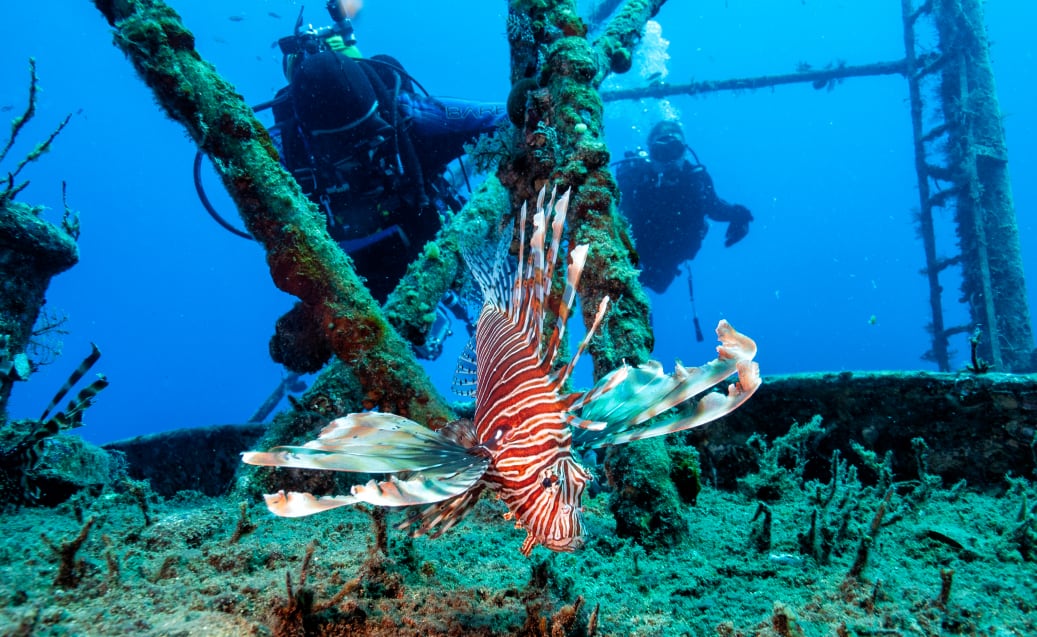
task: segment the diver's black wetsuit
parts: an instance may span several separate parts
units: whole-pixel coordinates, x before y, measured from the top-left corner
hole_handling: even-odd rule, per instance
[[[659,293],[664,292],[679,273],[680,264],[695,257],[708,230],[707,218],[747,228],[752,216],[745,206],[729,204],[717,196],[712,180],[704,166],[690,162],[687,158],[669,162],[658,162],[648,158],[637,156],[620,161],[615,172],[621,195],[620,208],[630,223],[642,268],[640,279],[643,285]]]
[[[330,50],[307,56],[293,68],[291,84],[279,92],[273,112],[280,129],[282,160],[309,198],[319,204],[327,216],[330,234],[352,258],[357,272],[366,279],[369,290],[382,303],[405,273],[407,267],[440,228],[443,213],[461,206],[457,194],[442,177],[447,164],[463,154],[463,144],[474,140],[479,134],[491,132],[506,114],[504,105],[435,98],[415,93],[407,75],[393,58],[355,59]]]

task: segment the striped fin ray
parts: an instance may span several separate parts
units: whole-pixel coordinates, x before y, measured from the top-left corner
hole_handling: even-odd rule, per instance
[[[53,408],[63,399],[72,388],[89,370],[97,361],[101,355],[99,348],[93,343],[91,343],[92,351],[73,372],[65,383],[57,392],[40,417],[38,421],[45,421]]]
[[[580,282],[580,276],[587,261],[587,246],[578,246],[569,253],[569,264],[565,271],[565,289],[562,293],[562,301],[558,306],[558,315],[555,321],[555,327],[551,332],[551,336],[540,360],[540,365],[545,371],[550,369],[558,355],[558,346],[565,334],[565,325],[569,319],[569,314],[572,310],[572,304],[577,300],[577,286]],[[568,370],[562,376],[557,386],[561,387],[568,375]],[[594,332],[592,328],[589,332],[592,336]],[[566,365],[567,370],[572,368]]]
[[[472,398],[476,393],[478,385],[477,363],[475,341],[474,334],[468,341],[458,358],[451,386],[451,390],[458,395]]]
[[[715,331],[721,343],[717,348],[718,358],[700,367],[688,369],[678,365],[673,374],[665,375],[660,364],[654,361],[635,367],[620,368],[603,377],[587,397],[579,397],[576,406],[583,406],[578,418],[584,421],[608,423],[606,427],[595,431],[584,428],[574,430],[574,440],[576,445],[596,447],[627,442],[670,433],[706,424],[736,409],[755,392],[761,382],[758,367],[752,360],[756,352],[756,344],[722,320]],[[703,396],[690,416],[671,415],[659,420],[651,419],[709,389],[737,372],[738,380],[728,386],[726,393],[710,392]]]
[[[513,295],[510,286],[507,256],[511,241],[511,235],[506,233],[500,239],[493,250],[474,250],[464,246],[461,251],[468,268],[483,294],[484,304],[488,303],[496,307],[504,309]]]
[[[97,379],[81,390],[72,401],[70,401],[65,410],[57,414],[45,423],[48,427],[52,427],[57,431],[74,428],[82,426],[83,412],[92,405],[97,394],[108,386],[109,382],[104,375],[99,374]]]
[[[555,204],[555,190],[552,191],[551,199],[546,210],[545,216],[553,210],[554,214],[550,220],[552,233],[550,247],[546,256],[544,277],[548,290],[554,273],[559,251],[571,193],[571,189],[567,189]],[[546,296],[546,289],[543,294]]]
[[[413,537],[418,537],[426,535],[433,539],[437,538],[461,521],[471,510],[479,499],[485,487],[481,485],[477,485],[468,491],[449,499],[429,505],[419,509],[415,508],[408,512],[407,518],[395,527],[400,530],[409,530],[409,534]]]
[[[291,518],[302,517],[344,506],[355,504],[359,501],[354,496],[330,496],[316,497],[309,493],[293,492],[286,492],[282,490],[274,494],[264,494],[264,500],[268,509],[277,516]]]
[[[509,315],[514,317],[518,317],[521,307],[521,290],[523,278],[523,269],[525,262],[525,230],[527,214],[527,203],[524,201],[521,207],[517,224],[519,235],[519,244],[517,266],[515,275],[512,282],[512,292],[510,298],[510,304],[507,306]],[[545,190],[541,189],[538,202],[542,202]],[[497,306],[504,310],[505,306],[502,304]]]
[[[533,346],[535,351],[539,351],[543,326],[544,274],[543,270],[544,256],[544,245],[546,234],[545,216],[542,209],[538,209],[533,218],[533,231],[530,241],[530,248],[525,271],[516,275],[518,289],[519,314],[514,317],[519,333],[523,334]]]
[[[593,322],[570,361],[557,372],[556,386],[560,388],[565,383],[579,359],[588,346],[591,340],[604,317],[610,301],[610,297],[606,296],[601,300]]]
[[[559,311],[560,319],[556,324],[547,348],[542,348],[546,305],[556,264],[558,260],[571,191],[567,190],[556,201],[556,190],[552,191],[551,199],[544,205],[546,188],[542,188],[538,196],[537,209],[533,221],[533,234],[530,241],[530,252],[524,273],[517,274],[514,288],[519,291],[519,313],[515,321],[520,331],[525,334],[540,357],[539,364],[547,369],[553,361],[564,329],[564,321],[568,315],[575,297],[575,284],[578,280],[586,258],[587,246],[579,246],[572,251],[573,262],[568,266],[566,294]],[[546,242],[549,225],[551,230],[550,243]]]

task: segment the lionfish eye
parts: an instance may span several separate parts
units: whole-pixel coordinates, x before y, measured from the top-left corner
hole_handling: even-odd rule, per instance
[[[552,481],[550,477],[545,477],[542,482],[542,485],[544,489],[549,489],[552,485]]]

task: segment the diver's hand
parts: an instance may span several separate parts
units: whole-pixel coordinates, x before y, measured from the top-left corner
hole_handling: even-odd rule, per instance
[[[753,218],[749,210],[743,206],[734,206],[739,214],[737,219],[729,223],[725,237],[725,247],[730,247],[746,237],[749,231],[749,224]]]
[[[330,50],[344,54],[348,46],[344,39],[339,35],[333,35],[325,39],[325,44]]]

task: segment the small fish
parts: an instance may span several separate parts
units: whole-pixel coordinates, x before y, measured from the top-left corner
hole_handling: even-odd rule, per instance
[[[282,17],[281,15],[277,13],[272,11],[268,11],[267,14],[270,17],[276,19],[281,19]]]
[[[240,14],[235,14],[237,15],[232,15],[228,17],[229,20],[233,22],[240,22],[244,21],[245,17],[244,15]]]
[[[760,385],[755,343],[721,320],[716,332],[721,342],[716,359],[699,368],[687,369],[679,365],[667,376],[658,362],[617,368],[585,392],[562,393],[563,386],[605,314],[609,299],[603,298],[591,327],[570,361],[556,369],[554,365],[589,249],[585,244],[571,249],[556,322],[549,338],[543,339],[548,296],[561,242],[570,193],[546,203],[544,189],[539,193],[527,261],[524,256],[526,205],[519,214],[519,268],[510,282],[506,273],[510,232],[499,242],[494,258],[464,255],[486,298],[476,327],[474,354],[462,358],[456,385],[475,396],[474,420],[457,420],[437,431],[391,413],[354,413],[333,421],[311,443],[243,454],[243,462],[255,465],[403,475],[352,487],[350,495],[317,497],[308,493],[284,492],[264,496],[269,509],[278,516],[297,517],[360,502],[376,505],[412,507],[398,529],[409,529],[412,535],[437,537],[463,519],[486,490],[493,493],[509,508],[505,516],[528,533],[519,550],[527,557],[538,544],[555,551],[572,551],[583,546],[582,494],[593,477],[575,460],[574,450],[618,444],[699,426],[727,414],[748,399]],[[737,373],[739,378],[723,392],[706,392],[690,415],[662,414]],[[549,225],[551,242],[545,253]]]

